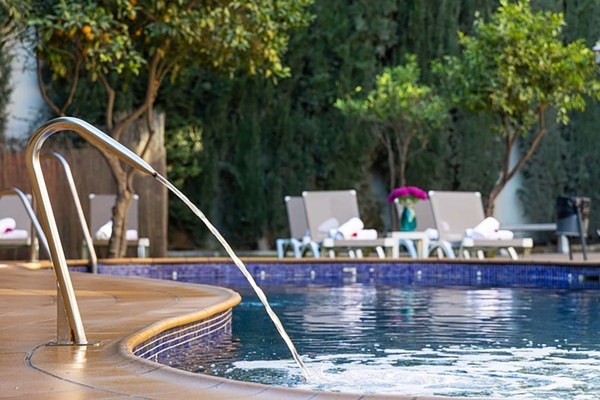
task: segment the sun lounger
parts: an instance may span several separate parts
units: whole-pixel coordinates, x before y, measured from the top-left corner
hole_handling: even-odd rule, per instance
[[[33,262],[39,259],[39,246],[37,237],[32,233],[35,231],[47,250],[47,241],[31,205],[32,197],[30,194],[25,194],[19,189],[13,187],[11,189],[0,191],[0,221],[2,221],[3,227],[0,233],[0,247],[31,247],[30,257]]]
[[[429,191],[429,198],[436,227],[438,231],[440,245],[448,249],[458,250],[459,257],[469,258],[472,251],[477,251],[480,258],[482,258],[482,252],[486,251],[493,255],[498,251],[502,249],[506,250],[512,259],[519,259],[516,248],[521,249],[526,256],[533,247],[533,240],[529,238],[500,239],[467,237],[465,232],[478,226],[486,219],[480,193],[476,192],[438,191]]]
[[[306,215],[303,198],[299,196],[287,196],[284,198],[286,205],[290,234],[290,238],[280,238],[276,240],[276,245],[278,258],[284,258],[288,250],[292,250],[296,258],[300,258],[308,251],[312,251],[314,258],[319,258],[320,254],[319,245],[314,241],[310,237],[307,224]]]
[[[116,200],[116,195],[97,194],[91,193],[89,196],[89,202],[90,218],[88,219],[93,240],[94,246],[104,246],[108,245],[112,232],[112,209]],[[127,219],[127,227],[126,234],[128,246],[138,246],[139,249],[144,249],[143,253],[147,255],[150,243],[148,238],[139,238],[138,231],[138,206],[139,196],[135,194],[128,210]],[[142,255],[139,251],[138,256]]]
[[[414,252],[421,255],[422,258],[429,256],[432,251],[438,250],[438,257],[445,255],[450,258],[454,255],[453,250],[444,243],[439,241],[439,235],[436,229],[430,202],[428,199],[419,201],[413,206],[416,214],[416,227],[415,232],[418,232],[420,237],[420,246],[422,246],[417,253],[416,248],[419,247],[414,245],[414,240],[404,239],[407,243],[402,243],[409,251],[412,257],[411,246],[415,248]],[[396,208],[397,214],[401,215],[403,211],[403,207],[396,198],[394,202]],[[393,232],[391,237],[407,236],[411,236],[401,232]]]
[[[354,218],[359,219],[359,212],[356,191],[352,190],[344,190],[340,191],[309,191],[303,192],[303,197],[306,214],[307,224],[311,239],[320,244],[323,251],[327,251],[330,257],[334,257],[338,251],[347,251],[350,257],[362,257],[364,250],[368,252],[374,250],[381,259],[385,257],[385,249],[391,253],[392,257],[397,258],[399,254],[399,241],[390,237],[386,238],[360,239],[340,239],[331,237],[331,233],[350,221]]]

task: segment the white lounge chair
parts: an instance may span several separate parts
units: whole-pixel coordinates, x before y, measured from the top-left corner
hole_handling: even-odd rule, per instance
[[[303,198],[299,196],[286,196],[284,200],[286,204],[290,234],[290,238],[280,238],[276,240],[276,245],[278,258],[284,258],[289,248],[293,251],[295,258],[302,258],[307,251],[311,251],[315,258],[320,258],[320,251],[318,243],[312,240],[309,234]]]
[[[109,242],[112,232],[112,227],[109,223],[112,221],[112,209],[116,200],[116,195],[110,194],[97,194],[91,193],[89,196],[89,203],[90,217],[88,221],[90,228],[90,232],[93,238],[93,242],[94,246],[107,246]],[[144,251],[138,251],[138,256],[149,254],[149,250],[150,242],[148,238],[140,238],[138,234],[138,207],[139,195],[134,195],[129,207],[127,217],[127,246],[136,246]]]
[[[303,195],[307,224],[312,240],[321,244],[322,251],[327,251],[330,257],[334,257],[338,251],[346,251],[350,257],[362,257],[364,251],[375,250],[379,258],[385,258],[385,249],[389,250],[392,257],[397,258],[399,254],[399,241],[393,238],[359,239],[335,239],[330,237],[330,229],[335,229],[353,218],[359,218],[359,212],[356,191],[352,190],[342,190],[340,191],[304,191]]]
[[[25,194],[19,189],[14,187],[6,190],[0,191],[0,219],[8,218],[14,220],[15,226],[11,232],[0,234],[0,247],[9,247],[13,248],[24,247],[30,247],[30,259],[36,262],[39,258],[39,247],[38,236],[46,252],[48,247],[46,239],[32,207],[32,196],[29,194]],[[33,234],[35,230],[37,237]]]
[[[426,199],[418,201],[413,207],[415,211],[417,224],[415,230],[418,232],[424,232],[426,235],[426,239],[421,240],[421,245],[427,246],[423,251],[426,255],[430,255],[436,249],[438,257],[446,256],[451,258],[454,254],[452,248],[439,240],[439,235],[436,228],[430,201]],[[416,248],[413,240],[406,239],[406,243],[402,243],[409,251],[412,257],[412,251],[416,252]],[[394,201],[398,216],[402,215],[403,207],[397,198]],[[411,246],[415,249],[411,251]]]
[[[497,251],[503,249],[507,251],[511,258],[515,260],[519,258],[515,248],[522,249],[524,255],[528,255],[533,246],[533,240],[529,238],[515,238],[506,240],[496,239],[475,239],[465,236],[465,230],[474,228],[485,219],[485,215],[480,193],[476,192],[441,191],[429,191],[429,197],[436,228],[439,235],[439,245],[444,247],[446,254],[451,257],[455,254],[449,250],[457,250],[459,257],[469,258],[472,251],[476,251],[479,258],[483,258],[483,252],[488,251],[492,256]]]

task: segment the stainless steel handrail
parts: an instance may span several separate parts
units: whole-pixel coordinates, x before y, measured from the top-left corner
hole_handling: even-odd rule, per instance
[[[62,131],[72,131],[77,133],[90,143],[107,151],[142,172],[155,177],[159,174],[147,163],[133,152],[92,125],[80,119],[69,117],[62,117],[51,120],[38,128],[31,138],[26,150],[26,160],[34,197],[39,205],[41,222],[48,241],[52,260],[64,306],[68,323],[68,332],[61,332],[60,324],[58,324],[58,341],[62,344],[89,345],[85,333],[62,245],[41,166],[40,155],[41,148],[46,139],[55,133]]]
[[[44,154],[41,159],[43,160],[52,158],[53,157],[59,160],[59,161],[63,167],[65,174],[80,223],[88,251],[88,256],[92,269],[92,273],[97,274],[98,270],[97,256],[93,244],[93,240],[87,224],[86,220],[77,190],[69,164],[63,156],[56,152],[51,152],[53,153]]]

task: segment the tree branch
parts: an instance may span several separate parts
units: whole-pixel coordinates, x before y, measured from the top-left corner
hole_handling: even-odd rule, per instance
[[[105,110],[105,122],[106,128],[113,138],[118,139],[118,138],[114,136],[113,128],[114,126],[113,119],[114,107],[116,95],[115,91],[110,85],[105,75],[101,73],[100,80],[103,86],[106,91],[107,96],[107,100]]]
[[[545,121],[545,105],[538,105],[538,116],[539,128],[532,142],[523,157],[519,160],[515,166],[510,172],[508,176],[507,181],[513,177],[516,173],[533,155],[547,129]]]

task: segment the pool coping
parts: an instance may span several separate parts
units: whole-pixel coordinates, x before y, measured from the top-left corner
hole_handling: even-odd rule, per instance
[[[182,371],[135,356],[132,352],[136,346],[164,331],[204,319],[235,306],[240,296],[228,289],[166,280],[81,273],[71,273],[89,340],[101,339],[99,346],[45,346],[55,338],[56,292],[54,276],[48,265],[41,262],[36,264],[0,265],[3,278],[0,282],[0,371],[5,378],[0,384],[0,396],[31,398],[92,399],[135,397],[162,399],[193,397],[218,400],[231,399],[341,399],[345,400],[366,399],[451,399],[444,397],[385,395],[368,395],[318,392],[241,382]],[[166,265],[181,262],[231,263],[228,259],[186,257],[182,259],[141,259],[100,260],[105,265],[117,265],[133,261]],[[318,261],[328,263],[361,264],[368,260],[323,260]],[[570,261],[565,264],[599,268],[598,263]],[[314,259],[301,260],[285,260],[284,263],[315,263]],[[85,260],[72,260],[68,263],[73,267],[85,264]],[[280,264],[282,260],[268,258],[260,262]],[[507,260],[492,260],[490,264],[505,262]],[[547,265],[555,265],[549,260]]]
[[[15,398],[76,399],[142,398],[151,399],[200,398],[205,400],[246,399],[340,399],[347,400],[370,399],[443,399],[443,397],[368,395],[317,392],[241,382],[182,371],[134,356],[131,352],[132,346],[152,336],[158,331],[184,324],[215,312],[232,307],[239,301],[239,295],[227,289],[201,285],[134,277],[121,277],[75,273],[71,274],[88,339],[101,341],[98,346],[48,346],[55,338],[56,287],[53,272],[49,270],[32,270],[17,266],[9,266],[0,269],[3,278],[0,282],[0,370],[4,379],[0,383],[0,396]]]

